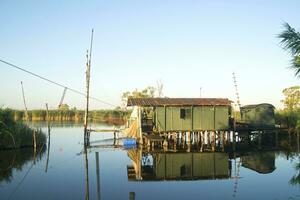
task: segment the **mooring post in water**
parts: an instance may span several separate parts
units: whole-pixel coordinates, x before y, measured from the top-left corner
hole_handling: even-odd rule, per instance
[[[86,191],[85,196],[85,200],[89,200],[89,180],[88,165],[88,159],[87,150],[87,146],[84,146],[84,153],[85,169],[85,180],[86,188],[85,188],[86,190],[85,193]]]
[[[85,145],[89,145],[89,139],[90,133],[88,129],[88,122],[89,104],[89,96],[90,82],[90,78],[91,60],[92,51],[93,37],[93,30],[92,28],[91,41],[90,45],[90,49],[89,53],[87,50],[87,56],[86,54],[87,59],[86,68],[87,66],[86,73],[86,108],[85,112],[84,129],[84,141]]]
[[[135,192],[130,192],[129,195],[129,200],[135,200]]]
[[[29,121],[28,116],[28,111],[26,102],[24,89],[22,81],[21,80],[21,85],[22,93],[23,101],[25,109],[25,119],[28,124],[28,119]]]
[[[35,165],[36,157],[36,130],[34,130],[33,133],[33,155],[34,163]]]
[[[85,111],[84,126],[84,144],[87,145],[88,129],[88,120],[89,104],[89,91],[90,75],[90,71],[88,51],[87,50],[87,54],[86,56],[87,60],[86,65],[87,68],[86,73],[86,107]]]
[[[49,116],[48,104],[46,102],[46,116],[48,131],[48,138],[47,153],[47,157],[45,171],[47,173],[49,161],[50,151],[50,135],[51,129],[49,119],[50,121]]]
[[[100,197],[100,171],[99,167],[100,169],[99,164],[99,152],[95,152],[96,162],[96,167],[97,183],[97,198],[98,200],[102,199]]]

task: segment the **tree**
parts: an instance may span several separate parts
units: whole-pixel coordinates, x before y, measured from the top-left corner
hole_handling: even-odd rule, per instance
[[[292,63],[291,67],[295,72],[295,76],[299,77],[300,79],[300,33],[298,32],[287,23],[284,24],[284,30],[278,36],[281,40],[281,44],[282,44],[284,49],[290,52],[293,57],[292,59]]]
[[[281,101],[283,103],[286,110],[291,112],[300,107],[300,86],[292,86],[294,87],[285,88],[283,91],[283,93],[285,97],[285,99]]]
[[[66,111],[69,110],[69,105],[67,104],[61,104],[58,109],[62,111]]]
[[[131,92],[127,91],[122,94],[122,100],[125,107],[128,99],[129,98],[150,98],[155,96],[155,93],[156,89],[154,87],[150,86],[149,86],[144,89],[140,91],[140,90],[135,89],[135,90]]]

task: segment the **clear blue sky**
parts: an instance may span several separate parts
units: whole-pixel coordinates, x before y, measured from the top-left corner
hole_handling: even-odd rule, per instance
[[[164,84],[164,94],[169,97],[199,97],[199,88],[202,87],[202,97],[226,97],[236,100],[232,77],[232,72],[236,72],[242,104],[269,102],[280,108],[282,96],[281,91],[287,87],[300,84],[300,80],[295,78],[292,70],[288,69],[291,58],[287,52],[283,51],[276,36],[282,29],[283,21],[300,30],[299,12],[300,2],[296,0],[286,1],[275,0],[263,1],[225,1],[175,0],[97,1],[41,1],[25,1],[4,0],[0,2],[0,58],[24,67],[29,70],[79,90],[85,91],[85,53],[89,45],[91,31],[94,27],[94,48],[92,62],[91,95],[118,105],[121,104],[121,95],[123,91],[143,88],[150,85],[155,85],[159,78]],[[49,103],[52,108],[57,107],[63,89],[25,74],[0,63],[1,74],[0,85],[0,106],[16,108],[23,108],[20,80],[24,82],[27,101],[29,109],[44,108],[45,102]],[[79,108],[84,108],[84,98],[68,91],[64,102]],[[110,108],[105,105],[92,101],[92,108]]]

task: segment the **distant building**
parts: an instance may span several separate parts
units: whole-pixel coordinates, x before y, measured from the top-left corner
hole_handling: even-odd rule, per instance
[[[265,103],[261,103],[263,104],[248,105],[241,107],[241,116],[242,122],[244,122],[250,124],[251,126],[258,127],[264,127],[268,126],[273,127],[275,126],[275,116],[274,111],[275,107],[273,105]]]

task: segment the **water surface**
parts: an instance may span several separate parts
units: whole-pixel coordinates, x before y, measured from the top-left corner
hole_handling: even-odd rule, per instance
[[[38,150],[37,155],[33,155],[33,149],[24,149],[16,151],[0,151],[0,189],[1,199],[84,199],[88,197],[92,199],[234,199],[300,199],[300,172],[299,139],[296,135],[280,134],[275,137],[264,136],[259,146],[254,137],[246,146],[242,144],[233,151],[228,148],[218,149],[214,152],[193,146],[188,148],[167,149],[135,148],[131,149],[117,148],[113,147],[112,133],[91,133],[91,145],[96,147],[87,149],[86,157],[83,145],[83,129],[80,124],[68,123],[55,123],[51,132],[50,145]],[[113,128],[109,124],[93,124],[91,128]],[[39,127],[46,131],[46,123],[34,123],[30,126]]]

